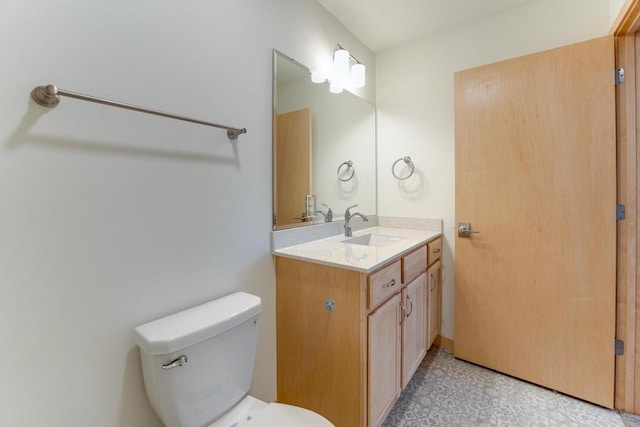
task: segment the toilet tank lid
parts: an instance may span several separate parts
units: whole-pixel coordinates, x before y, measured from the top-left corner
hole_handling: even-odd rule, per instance
[[[237,292],[226,296],[142,325],[135,328],[136,343],[142,350],[151,355],[170,354],[220,334],[260,313],[261,309],[261,300],[257,296],[242,292]]]

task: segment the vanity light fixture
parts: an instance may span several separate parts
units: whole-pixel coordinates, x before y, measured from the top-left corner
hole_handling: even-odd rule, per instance
[[[332,71],[332,76],[330,88],[330,92],[335,93],[340,93],[349,81],[350,75],[350,56],[349,52],[338,45],[339,49],[334,52]]]
[[[337,48],[334,54],[331,72],[331,76],[328,78],[330,85],[330,93],[341,93],[345,87],[358,88],[364,87],[366,70],[365,65],[358,60],[340,45],[337,43]],[[321,83],[328,79],[323,75],[317,71],[311,72],[311,80],[315,83]],[[350,66],[350,61],[355,61],[353,67]]]
[[[311,75],[311,79],[313,83],[322,83],[326,81],[326,80],[325,76],[321,73],[317,71],[312,71]]]
[[[364,87],[365,83],[365,67],[362,63],[357,63],[352,66],[351,72],[351,83],[353,87],[358,88]]]

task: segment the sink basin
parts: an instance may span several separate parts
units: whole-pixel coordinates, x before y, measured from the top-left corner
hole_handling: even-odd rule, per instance
[[[388,246],[397,242],[405,238],[404,237],[392,236],[391,235],[375,234],[370,233],[363,235],[354,237],[341,241],[343,243],[353,244],[366,246],[383,247]]]

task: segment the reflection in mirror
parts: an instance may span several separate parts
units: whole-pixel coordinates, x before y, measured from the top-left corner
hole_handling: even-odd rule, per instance
[[[343,218],[346,208],[358,204],[353,210],[368,215],[376,214],[375,108],[372,104],[345,90],[338,94],[330,93],[328,82],[317,84],[311,82],[309,69],[287,56],[274,50],[273,173],[273,188],[274,230],[321,223]]]

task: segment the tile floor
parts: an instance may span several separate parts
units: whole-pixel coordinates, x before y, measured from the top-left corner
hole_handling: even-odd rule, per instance
[[[451,351],[433,346],[382,426],[384,427],[457,426],[463,427],[480,426],[565,426],[640,427],[640,416],[634,416],[603,408],[454,358]]]

